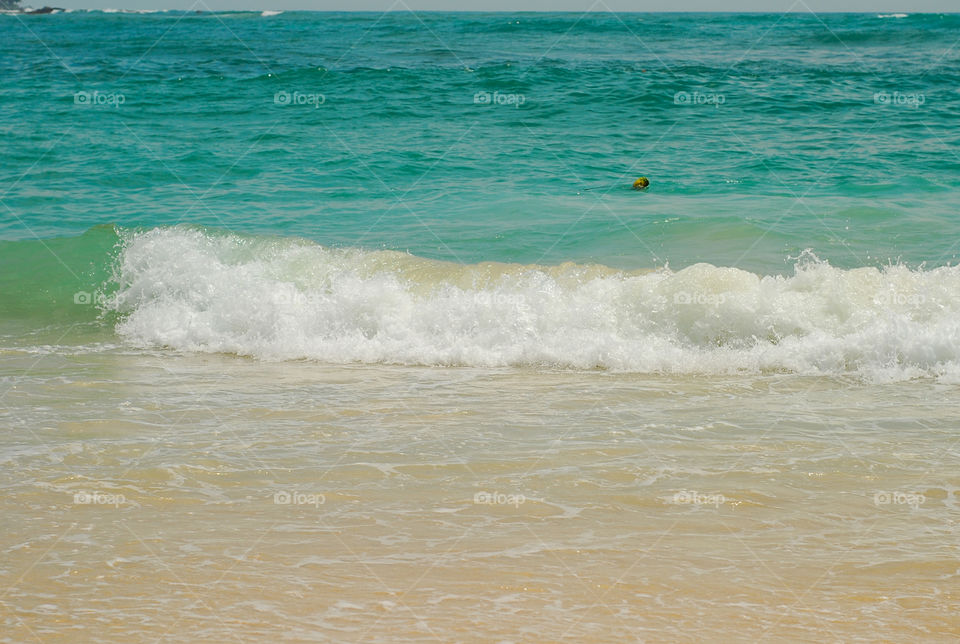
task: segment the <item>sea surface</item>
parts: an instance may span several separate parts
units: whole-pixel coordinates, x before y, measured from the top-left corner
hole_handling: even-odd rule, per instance
[[[614,14],[598,8],[581,13],[67,12],[0,19],[0,641],[956,641],[960,634],[960,88],[960,14]]]

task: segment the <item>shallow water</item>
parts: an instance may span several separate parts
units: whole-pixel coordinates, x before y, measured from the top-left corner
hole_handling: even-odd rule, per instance
[[[209,639],[556,641],[563,639],[697,641],[719,636],[731,641],[863,639],[949,641],[958,633],[956,428],[960,413],[955,387],[927,383],[868,385],[848,380],[777,375],[720,378],[656,377],[590,372],[335,366],[304,362],[272,364],[237,358],[109,351],[92,355],[4,354],[1,368],[6,379],[34,367],[6,396],[3,477],[5,628],[9,640],[75,641],[96,632],[117,640]]]

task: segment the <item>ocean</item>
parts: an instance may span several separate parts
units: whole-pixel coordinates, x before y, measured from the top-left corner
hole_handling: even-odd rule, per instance
[[[0,15],[0,502],[0,641],[294,640],[299,641],[955,641],[960,634],[957,544],[960,383],[960,14],[617,14],[597,9],[586,13],[65,12],[42,16]]]

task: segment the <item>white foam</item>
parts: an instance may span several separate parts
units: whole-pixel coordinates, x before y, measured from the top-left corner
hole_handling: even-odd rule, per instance
[[[891,14],[878,14],[877,17],[883,19],[893,18],[896,19],[900,19],[908,17],[908,14],[900,13],[895,13]]]
[[[98,11],[110,14],[114,13],[133,14],[144,14],[161,13],[168,10],[158,9],[126,9],[106,8],[99,10],[93,9],[88,11],[92,13]]]
[[[793,276],[761,276],[740,269],[699,264],[678,271],[624,272],[603,267],[568,264],[556,267],[485,264],[465,266],[427,260],[396,252],[327,249],[305,241],[243,237],[178,227],[145,231],[127,239],[117,265],[118,298],[108,305],[122,314],[117,331],[136,344],[208,352],[226,352],[272,360],[307,358],[339,363],[354,362],[479,366],[540,365],[586,369],[598,367],[624,371],[708,374],[773,371],[819,374],[855,373],[871,379],[892,380],[929,376],[955,379],[960,371],[960,266],[915,271],[903,266],[841,270],[808,254],[797,263]]]
[[[266,10],[261,13],[261,17],[270,17],[282,14],[284,12],[280,10]]]

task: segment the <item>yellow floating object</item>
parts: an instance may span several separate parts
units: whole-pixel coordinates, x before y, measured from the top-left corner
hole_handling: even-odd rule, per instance
[[[641,190],[647,188],[650,184],[649,180],[645,177],[640,177],[633,182],[632,186],[634,190]]]

